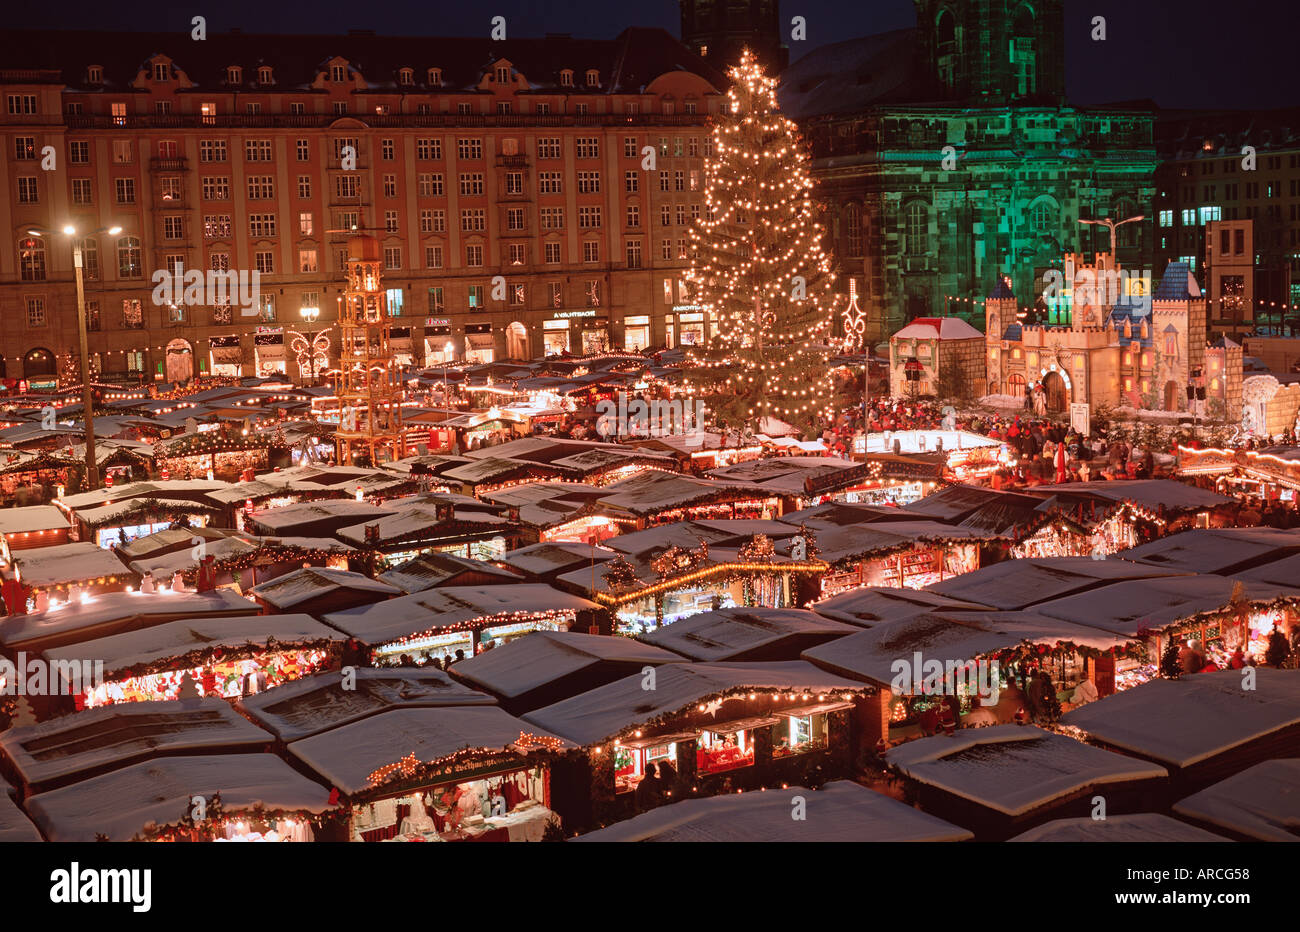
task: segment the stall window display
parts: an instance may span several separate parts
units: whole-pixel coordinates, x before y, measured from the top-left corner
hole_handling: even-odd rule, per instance
[[[139,538],[166,530],[175,523],[169,519],[156,522],[120,527],[104,527],[96,530],[96,542],[102,549],[111,549]],[[191,526],[198,527],[206,526],[208,519],[206,515],[191,516]]]
[[[664,744],[655,745],[619,746],[615,751],[615,792],[619,793],[632,792],[645,776],[647,765],[653,763],[658,767],[659,763],[668,762],[674,770],[678,770],[678,746],[675,741]]]
[[[648,316],[624,317],[624,349],[629,352],[638,352],[647,348],[650,342],[650,322]]]
[[[805,715],[785,716],[783,720],[772,726],[773,748],[773,757],[780,757],[827,748],[828,738],[828,718],[826,713],[814,713]]]
[[[436,786],[406,795],[379,800],[354,807],[351,837],[353,841],[441,842],[473,839],[489,841],[540,841],[553,813],[547,806],[547,777],[543,768],[530,768],[477,780]]]
[[[245,820],[236,819],[224,821],[219,830],[222,834],[213,840],[220,842],[314,842],[315,836],[310,821],[303,819],[282,819],[265,822],[251,819]]]
[[[737,603],[726,584],[689,589],[668,593],[663,596],[661,616],[657,615],[654,597],[649,597],[622,605],[616,611],[616,619],[619,632],[625,634],[641,634],[692,615],[712,610],[735,607]]]
[[[706,731],[702,733],[697,749],[697,772],[701,774],[712,774],[754,765],[754,750],[752,730],[740,729],[735,731],[719,732]]]
[[[850,503],[881,505],[908,505],[923,498],[925,493],[921,482],[909,482],[889,483],[876,486],[863,486],[847,490],[842,496],[843,501]]]
[[[126,702],[172,700],[178,698],[186,676],[192,679],[199,695],[233,698],[255,694],[325,669],[329,662],[329,653],[323,649],[280,651],[256,655],[251,658],[217,662],[211,665],[124,678],[103,683],[77,697],[77,709],[82,709]]]

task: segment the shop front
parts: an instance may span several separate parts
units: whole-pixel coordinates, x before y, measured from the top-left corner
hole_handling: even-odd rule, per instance
[[[629,352],[639,352],[648,348],[651,344],[650,318],[646,315],[639,316],[628,316],[623,319],[624,349]]]
[[[703,347],[706,341],[705,336],[705,319],[703,313],[680,313],[676,315],[677,325],[677,336],[681,347]]]
[[[569,631],[576,622],[576,613],[534,612],[521,612],[480,618],[473,621],[434,627],[378,646],[372,652],[373,663],[383,666],[398,666],[404,654],[412,657],[425,656],[443,658],[461,651],[465,657],[475,656],[489,643],[498,646],[534,631]]]
[[[495,357],[495,343],[490,324],[471,324],[466,326],[465,351],[465,359],[472,364],[487,364],[493,362]]]
[[[543,321],[543,348],[545,356],[558,356],[569,352],[569,320],[554,320]]]
[[[406,326],[390,328],[390,347],[395,364],[400,367],[413,367],[415,363],[415,355],[412,334],[412,328]]]
[[[455,362],[457,357],[455,343],[453,338],[449,319],[435,318],[427,318],[424,331],[424,366],[446,365]]]
[[[242,352],[239,335],[209,337],[210,369],[212,375],[226,377],[242,377]]]
[[[267,377],[287,374],[287,351],[282,328],[259,328],[254,338],[256,372],[258,376]]]
[[[948,578],[978,569],[980,564],[980,544],[973,542],[959,543],[923,544],[860,560],[837,562],[835,570],[821,579],[821,597],[828,597],[850,589],[868,586],[920,589]]]
[[[609,352],[611,346],[608,317],[594,317],[580,320],[582,355],[595,355]]]

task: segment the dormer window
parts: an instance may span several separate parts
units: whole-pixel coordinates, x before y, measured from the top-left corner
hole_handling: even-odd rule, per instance
[[[259,84],[268,85],[273,83],[273,72],[271,67],[267,66],[261,66],[258,70],[258,80]]]
[[[589,87],[600,87],[599,73],[596,69],[589,69],[586,73],[586,85]]]
[[[438,68],[429,68],[427,75],[427,81],[430,86],[441,86],[443,82],[442,79],[442,69]]]
[[[335,83],[343,83],[346,79],[346,67],[343,65],[336,64],[331,66],[331,81]]]
[[[156,82],[163,82],[168,80],[170,70],[168,64],[163,62],[155,62],[153,65],[153,80]]]
[[[104,82],[103,67],[98,65],[92,65],[87,68],[87,82],[91,84],[101,84]]]
[[[495,72],[495,83],[500,84],[508,84],[510,80],[510,68],[507,66],[501,65],[503,66],[497,66]]]
[[[399,72],[399,82],[401,85],[408,86],[413,84],[413,70],[410,68],[402,68]]]
[[[574,72],[570,69],[565,69],[560,72],[560,82],[561,86],[569,87],[573,86],[573,78]]]
[[[227,83],[232,84],[238,84],[242,83],[242,68],[239,66],[229,66],[227,69]]]

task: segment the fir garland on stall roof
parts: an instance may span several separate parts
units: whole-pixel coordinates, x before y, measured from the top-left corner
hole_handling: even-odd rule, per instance
[[[331,668],[336,665],[341,656],[342,644],[337,638],[317,638],[284,642],[277,641],[273,636],[267,636],[265,643],[249,641],[241,645],[222,645],[195,648],[181,655],[174,655],[163,659],[138,663],[104,673],[106,679],[115,680],[188,670],[222,663],[255,658],[262,654],[321,650],[330,653],[321,669]]]
[[[81,518],[88,528],[93,530],[108,526],[116,526],[127,520],[145,516],[173,521],[196,514],[218,516],[222,508],[197,502],[186,502],[182,505],[172,500],[164,501],[154,497],[130,499],[130,505],[126,508],[98,518]]]

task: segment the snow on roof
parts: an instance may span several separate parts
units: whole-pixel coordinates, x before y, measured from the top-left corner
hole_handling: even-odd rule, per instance
[[[1162,767],[1102,749],[1033,726],[1001,725],[959,730],[952,736],[944,735],[910,741],[887,752],[887,762],[910,778],[1011,816],[1020,815],[1086,788],[1121,782],[1167,777],[1167,771]]]
[[[467,748],[508,749],[525,733],[544,737],[558,737],[537,729],[493,705],[431,708],[401,708],[388,711],[288,744],[287,750],[343,793],[354,795],[371,788],[368,778],[374,771],[412,755],[422,762],[435,761]]]
[[[262,600],[280,609],[286,609],[310,600],[342,590],[374,593],[378,599],[398,594],[402,591],[391,584],[351,571],[320,567],[311,567],[299,569],[253,587],[250,592]]]
[[[871,627],[879,623],[913,617],[931,611],[984,611],[988,606],[953,599],[923,590],[873,586],[852,589],[808,606],[812,611],[829,618],[850,623],[862,627]]]
[[[1169,625],[1203,612],[1217,611],[1229,605],[1236,582],[1225,577],[1210,575],[1140,579],[1116,583],[1070,596],[1034,605],[1035,612],[1135,638],[1146,628],[1156,633]],[[1270,601],[1284,597],[1300,598],[1300,589],[1249,582],[1242,584],[1246,601]],[[1096,561],[1102,563],[1119,561]]]
[[[912,549],[919,543],[986,539],[991,542],[997,539],[995,535],[981,529],[960,527],[932,521],[894,521],[842,526],[828,526],[817,524],[813,525],[820,559],[832,563]]]
[[[178,479],[174,480],[152,480],[98,489],[64,496],[60,501],[75,510],[97,507],[109,502],[141,497],[166,498],[168,493],[207,493],[227,487],[228,483],[218,480]]]
[[[15,534],[54,529],[65,529],[69,527],[69,521],[59,509],[50,505],[33,506],[6,508],[0,509],[0,534]]]
[[[701,701],[735,688],[786,689],[817,691],[845,690],[862,691],[863,684],[827,673],[804,661],[772,663],[681,663],[667,664],[657,669],[656,688],[650,692],[643,688],[641,674],[634,674],[609,684],[529,713],[523,718],[583,745],[599,744],[633,727],[659,717],[685,711]]]
[[[150,825],[164,826],[177,824],[190,809],[192,796],[220,793],[223,812],[228,816],[261,808],[322,813],[331,809],[328,789],[302,775],[278,757],[268,753],[170,757],[147,761],[29,798],[26,805],[33,818],[52,842],[93,842],[100,833],[112,841],[128,841]]]
[[[1185,798],[1173,806],[1173,811],[1179,815],[1263,841],[1297,841],[1300,837],[1300,758],[1287,758],[1262,762]]]
[[[97,769],[106,769],[165,754],[213,748],[256,749],[270,740],[270,734],[239,715],[223,698],[209,698],[116,704],[79,712],[29,726],[14,727],[0,735],[0,748],[27,784],[41,784]]]
[[[1300,535],[1294,531],[1263,527],[1249,528],[1193,529],[1155,540],[1115,554],[1119,558],[1149,565],[1166,567],[1192,573],[1231,573],[1239,567],[1247,567],[1300,550]]]
[[[830,475],[853,468],[856,464],[848,460],[829,457],[798,457],[770,457],[744,461],[708,471],[707,476],[720,479],[758,483],[769,489],[775,489],[797,495],[804,494],[806,479]]]
[[[23,842],[39,842],[44,840],[37,828],[22,809],[15,802],[8,787],[0,782],[0,820],[0,843]]]
[[[1129,501],[1146,509],[1157,510],[1162,504],[1167,510],[1178,511],[1213,507],[1232,502],[1232,498],[1171,479],[1145,479],[1083,482],[1040,486],[1033,488],[1034,494],[1043,495],[1063,494],[1072,495],[1089,495],[1115,502]]]
[[[49,660],[80,660],[87,657],[102,662],[105,676],[111,679],[115,673],[140,664],[153,664],[173,658],[180,658],[191,651],[220,647],[234,649],[252,646],[263,650],[277,646],[281,649],[300,643],[344,640],[346,636],[305,614],[276,614],[181,620],[47,650],[42,653]]]
[[[130,569],[140,575],[148,572],[156,579],[168,579],[178,571],[184,572],[194,569],[202,561],[194,556],[194,547],[188,545],[168,553],[163,553],[132,560],[128,564]],[[205,542],[204,555],[213,557],[217,563],[260,549],[256,539],[232,536]],[[123,551],[118,547],[118,554]]]
[[[1107,815],[1106,819],[1094,819],[1090,817],[1061,819],[1050,821],[1009,839],[1014,842],[1123,842],[1137,843],[1160,842],[1226,842],[1231,840],[1159,813]]]
[[[390,514],[377,519],[341,528],[337,532],[340,537],[358,544],[366,544],[366,528],[372,524],[377,525],[380,541],[393,541],[414,535],[432,536],[437,525],[453,521],[458,524],[470,523],[484,525],[483,530],[489,530],[488,525],[506,525],[510,523],[505,516],[479,511],[455,510],[450,519],[440,516],[436,505],[424,505],[403,507],[395,514]]]
[[[170,509],[192,513],[215,514],[218,510],[216,505],[185,499],[180,499],[153,497],[143,498],[127,499],[96,507],[81,508],[76,510],[76,514],[79,519],[93,525],[112,525],[126,516],[145,511],[157,513]]]
[[[848,780],[827,783],[818,791],[795,786],[787,790],[724,795],[688,800],[660,807],[573,840],[580,842],[935,842],[970,840],[974,836],[966,830]],[[806,820],[791,820],[791,800],[798,795],[806,801]]]
[[[646,642],[695,660],[708,661],[726,661],[738,655],[791,638],[819,637],[826,640],[851,634],[862,629],[857,627],[828,619],[813,612],[802,609],[738,607],[700,613],[659,628],[641,638]]]
[[[933,339],[950,340],[973,339],[984,340],[984,334],[960,318],[947,317],[937,318],[917,318],[894,334],[890,339],[919,339],[928,340]]]
[[[618,535],[603,542],[605,546],[624,554],[642,556],[675,546],[691,550],[698,549],[702,540],[712,546],[725,542],[746,542],[756,534],[764,534],[776,540],[800,534],[798,527],[777,521],[757,519],[728,519],[705,521],[681,521]]]
[[[354,689],[345,689],[339,671],[328,671],[290,682],[238,700],[238,707],[282,740],[291,741],[359,720],[393,708],[474,705],[496,705],[496,699],[452,679],[448,674],[437,668],[377,668],[357,667]]]
[[[568,632],[537,631],[458,663],[454,667],[456,676],[504,697],[519,696],[555,680],[601,663],[640,664],[655,665],[682,662],[682,658],[673,652],[624,637]]]
[[[18,568],[23,584],[38,589],[58,585],[81,582],[107,576],[120,576],[130,578],[130,573],[112,551],[103,549],[88,540],[28,550],[15,551],[12,555],[13,564]]]
[[[1300,673],[1257,667],[1255,690],[1243,690],[1241,671],[1228,670],[1184,676],[1176,680],[1156,679],[1068,712],[1061,721],[1081,729],[1098,741],[1184,768],[1300,722]]]
[[[1232,577],[1243,581],[1282,586],[1290,586],[1300,579],[1300,553],[1242,571],[1232,572]]]
[[[539,543],[509,551],[498,561],[524,572],[540,576],[567,570],[595,561],[602,562],[613,559],[617,556],[617,552],[605,547],[579,542],[556,541]]]
[[[227,588],[203,593],[166,591],[148,594],[137,591],[101,594],[43,611],[20,616],[9,616],[0,627],[0,643],[13,650],[31,649],[38,644],[49,647],[77,640],[103,636],[128,628],[144,627],[177,619],[207,616],[254,614],[261,610],[258,604]]]
[[[772,492],[754,484],[701,479],[662,472],[652,471],[610,485],[599,501],[602,506],[640,516],[652,515],[667,509],[686,507],[695,503],[725,499],[741,499],[772,496]]]
[[[258,525],[272,530],[317,522],[344,519],[372,519],[393,514],[392,508],[375,506],[349,498],[340,498],[297,503],[293,505],[277,507],[255,512],[252,519]]]
[[[1112,559],[1098,560],[1086,556],[1007,560],[926,586],[925,592],[1008,610],[1020,609],[1036,603],[1099,587],[1114,581],[1180,575],[1178,571],[1146,566]]]
[[[902,659],[912,664],[914,654],[946,664],[950,661],[960,663],[1026,643],[1054,646],[1060,641],[1105,650],[1123,645],[1123,640],[1095,630],[1057,621],[1034,613],[1013,611],[941,612],[937,611],[880,623],[850,635],[805,650],[802,656],[824,668],[840,674],[888,686],[895,678],[894,664]],[[913,676],[919,678],[921,671],[914,671]]]
[[[561,591],[543,583],[522,583],[513,585],[453,586],[432,589],[326,615],[325,620],[333,626],[369,645],[378,645],[422,631],[472,622],[489,627],[495,617],[506,614],[574,611],[599,608],[596,603]]]
[[[435,586],[462,573],[475,573],[493,577],[503,584],[523,579],[520,574],[484,561],[461,557],[453,554],[433,552],[412,559],[380,575],[379,579],[407,593],[422,591]]]

